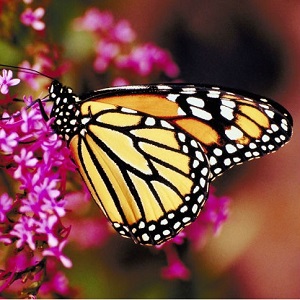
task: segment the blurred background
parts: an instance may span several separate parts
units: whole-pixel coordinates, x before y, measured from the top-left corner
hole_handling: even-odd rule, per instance
[[[92,6],[111,11],[116,19],[128,19],[141,42],[153,41],[158,45],[169,50],[181,69],[180,78],[186,82],[213,84],[245,90],[272,98],[285,106],[294,117],[294,135],[290,143],[274,154],[232,169],[214,182],[218,194],[232,198],[229,218],[219,236],[211,238],[201,251],[181,247],[180,254],[191,272],[191,279],[169,281],[161,279],[160,270],[166,263],[163,253],[135,245],[130,241],[115,236],[99,249],[75,250],[70,246],[67,253],[75,266],[67,272],[71,284],[78,287],[82,298],[300,298],[300,177],[299,140],[300,84],[300,1],[292,0],[253,0],[249,1],[231,0],[134,0],[65,1],[51,0],[45,16],[45,23],[56,33],[56,37],[65,47],[66,57],[74,59],[78,56],[82,71],[88,69],[82,54],[86,45],[76,48],[76,38],[69,25],[70,20],[82,15],[87,8]],[[73,81],[78,82],[88,74],[83,72]],[[94,209],[99,210],[93,202]],[[95,89],[101,86],[90,86]]]

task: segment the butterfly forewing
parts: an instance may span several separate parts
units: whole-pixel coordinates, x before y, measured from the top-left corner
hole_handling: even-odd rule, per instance
[[[53,129],[67,141],[80,172],[94,198],[114,227],[122,236],[129,237],[138,243],[150,245],[160,244],[174,236],[197,217],[207,198],[210,181],[232,166],[275,151],[290,139],[292,132],[292,119],[287,111],[277,103],[258,96],[212,87],[188,85],[149,85],[102,89],[77,97],[70,88],[64,87],[55,80],[50,87],[50,98],[55,102],[50,116],[55,118]]]
[[[174,120],[181,128],[191,132],[197,127],[196,132],[193,132],[193,136],[197,136],[199,141],[203,147],[209,160],[212,174],[212,179],[221,174],[227,169],[242,162],[257,158],[277,150],[290,139],[292,132],[292,120],[289,114],[283,107],[271,100],[254,95],[243,95],[215,88],[207,88],[203,90],[198,89],[196,95],[188,98],[184,95],[180,95],[177,100],[186,117]],[[191,116],[195,123],[195,119],[199,126],[193,126],[186,124],[185,119]]]
[[[225,170],[249,160],[263,156],[278,149],[290,139],[292,132],[292,119],[289,113],[280,105],[272,100],[249,93],[209,86],[181,85],[155,85],[114,88],[105,89],[89,94],[89,98],[125,106],[139,111],[148,112],[171,123],[182,131],[187,133],[200,142],[209,160],[212,180],[217,176],[222,174]]]

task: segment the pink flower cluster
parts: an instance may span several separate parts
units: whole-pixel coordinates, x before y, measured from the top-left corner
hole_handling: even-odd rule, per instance
[[[33,103],[31,98],[24,98],[26,106],[30,105],[30,109],[24,107],[21,111],[11,115],[4,113],[0,121],[0,143],[1,165],[7,169],[7,173],[15,180],[15,189],[19,189],[20,192],[10,196],[6,192],[0,196],[0,241],[6,245],[15,245],[19,253],[23,251],[30,253],[35,257],[35,262],[44,257],[52,256],[59,260],[64,266],[70,268],[73,264],[63,253],[63,249],[66,244],[70,228],[65,227],[62,223],[62,217],[66,215],[64,195],[64,189],[66,185],[66,174],[70,171],[74,171],[75,167],[71,161],[69,150],[53,131],[50,127],[52,120],[46,122],[43,117],[38,103]],[[9,85],[13,85],[17,82],[13,80],[11,71],[3,70],[2,78],[7,85],[7,93]],[[5,277],[7,273],[3,273],[0,279]],[[44,106],[45,111],[49,113],[49,109]]]
[[[94,63],[94,68],[97,72],[102,73],[107,72],[110,67],[118,70],[123,71],[124,75],[116,78],[112,85],[127,83],[131,73],[146,78],[147,76],[162,73],[171,78],[178,76],[179,70],[177,66],[173,61],[169,53],[152,43],[138,44],[136,40],[136,34],[127,20],[122,20],[115,22],[110,12],[102,12],[95,8],[91,8],[81,17],[75,20],[75,28],[78,30],[86,30],[93,33],[95,40],[95,49],[96,57]]]

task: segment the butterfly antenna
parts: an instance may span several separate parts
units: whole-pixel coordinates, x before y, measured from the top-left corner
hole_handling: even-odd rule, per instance
[[[40,75],[44,77],[48,78],[52,80],[54,80],[54,78],[43,73],[34,69],[24,67],[8,65],[4,64],[0,64],[0,68],[6,68],[18,71],[21,71],[25,73],[36,75]]]

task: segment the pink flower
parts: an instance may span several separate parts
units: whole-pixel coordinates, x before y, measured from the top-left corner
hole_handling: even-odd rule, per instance
[[[98,216],[95,218],[85,219],[81,218],[81,219],[78,218],[76,222],[72,225],[72,229],[70,233],[70,240],[77,243],[75,244],[82,250],[90,248],[95,248],[103,245],[111,235],[110,229],[111,230],[110,226],[107,222],[105,218],[102,218]]]
[[[139,45],[136,40],[136,34],[127,20],[122,20],[115,22],[111,14],[107,12],[102,12],[95,8],[93,8],[86,11],[85,15],[75,20],[74,24],[76,29],[82,30],[86,30],[92,33],[95,40],[95,51],[96,57],[93,65],[96,72],[103,73],[113,69],[126,72],[130,71],[139,78],[141,76],[146,77],[154,73],[159,74],[161,72],[172,78],[177,76],[179,72],[177,65],[173,61],[169,53],[155,45],[151,43]]]
[[[10,154],[12,153],[14,148],[18,145],[19,139],[19,135],[15,132],[6,132],[2,127],[0,130],[0,150],[4,152],[5,155]]]
[[[114,38],[118,41],[122,43],[127,43],[134,42],[132,41],[136,38],[136,34],[132,28],[131,29],[130,23],[126,20],[121,20],[116,24],[111,33]]]
[[[173,77],[178,76],[178,68],[174,62],[172,61],[170,56],[167,52],[163,50],[151,43],[146,44],[142,45],[133,48],[131,52],[127,55],[120,56],[116,62],[118,67],[122,69],[131,69],[136,73],[142,76],[147,76],[151,73],[157,70],[161,70],[165,72],[168,76]]]
[[[96,47],[96,49],[97,55],[109,60],[117,56],[120,51],[120,48],[118,44],[114,42],[106,41],[99,41],[99,42]]]
[[[14,86],[18,84],[20,81],[21,80],[17,78],[13,79],[13,74],[11,70],[2,69],[2,77],[0,74],[0,92],[3,94],[7,94],[10,86]]]
[[[40,20],[43,16],[44,16],[45,12],[44,8],[40,7],[34,11],[30,8],[27,8],[21,15],[21,21],[24,25],[28,26],[32,26],[32,28],[38,31],[40,31],[44,29],[45,27],[45,23]]]
[[[100,11],[96,8],[89,8],[82,17],[75,19],[74,25],[77,30],[86,30],[94,32],[97,31],[103,31],[107,30],[112,26],[113,22],[113,17],[111,13],[109,12],[102,12]]]
[[[126,79],[121,77],[117,77],[113,80],[112,85],[113,86],[122,86],[129,85],[129,81]]]
[[[95,60],[93,66],[95,70],[96,71],[100,73],[105,72],[109,66],[109,62],[110,62],[107,58],[103,58],[98,56]]]
[[[32,250],[35,250],[35,246],[34,237],[33,233],[35,229],[35,224],[34,220],[30,217],[28,217],[22,216],[18,223],[14,224],[13,230],[10,231],[10,235],[17,237],[16,247],[19,248],[23,247],[26,243]]]
[[[40,213],[40,220],[35,222],[35,223],[37,227],[36,232],[41,234],[45,234],[47,237],[47,242],[49,246],[50,247],[54,247],[58,246],[59,242],[57,238],[55,236],[55,226],[58,221],[58,217],[55,215],[49,215],[45,213]]]
[[[7,193],[5,193],[0,196],[0,223],[6,222],[4,221],[7,220],[6,213],[10,211],[12,209],[13,203],[13,199],[9,197]]]
[[[179,258],[177,253],[175,249],[173,247],[172,243],[167,243],[164,247],[163,245],[164,250],[166,253],[168,261],[168,266],[163,268],[162,267],[161,273],[162,277],[169,280],[178,279],[184,280],[188,280],[190,276],[190,272],[187,268]]]
[[[53,256],[60,260],[63,265],[67,268],[71,268],[72,267],[72,263],[70,259],[63,254],[62,251],[64,247],[66,244],[67,240],[62,240],[59,245],[55,247],[51,247],[43,251],[43,255],[46,256]]]
[[[47,270],[48,280],[44,282],[40,289],[41,294],[40,297],[43,298],[43,294],[48,295],[52,293],[55,294],[59,295],[63,295],[67,298],[69,298],[72,293],[72,292],[69,287],[69,281],[65,274],[61,271],[57,271],[57,268],[54,267],[53,269]],[[51,276],[48,276],[50,272]]]
[[[22,213],[27,213],[37,215],[35,216],[39,215],[39,214],[41,210],[41,202],[38,196],[34,193],[30,192],[31,193],[28,193],[27,197],[23,198],[21,201],[21,205],[19,211]]]
[[[177,279],[185,280],[189,279],[190,276],[190,272],[184,264],[178,259],[179,260],[174,260],[171,264],[166,267],[163,267],[161,271],[161,274],[164,279],[172,280]]]
[[[193,246],[197,249],[201,248],[205,244],[207,236],[211,228],[213,229],[213,232],[216,236],[220,231],[222,227],[228,217],[229,211],[229,207],[230,199],[227,197],[217,197],[214,193],[214,189],[215,188],[211,187],[209,197],[202,210],[198,218],[189,226],[184,230],[184,232],[189,240],[193,243]]]
[[[46,200],[55,199],[60,195],[60,191],[57,188],[58,180],[54,178],[54,176],[50,177],[47,177],[40,180],[38,184],[36,184],[34,188],[34,192],[42,199],[48,199]]]
[[[100,73],[105,71],[108,67],[111,62],[118,54],[120,50],[120,49],[117,43],[113,42],[105,41],[100,41],[97,45],[96,51],[97,53],[97,57],[94,63],[94,69]]]
[[[39,114],[37,114],[35,109],[29,110],[23,109],[21,112],[22,120],[22,124],[20,128],[23,133],[27,133],[33,130],[38,130],[42,128],[43,126],[44,121],[41,115]]]
[[[14,176],[16,179],[21,178],[22,174],[22,170],[27,167],[34,167],[37,163],[38,162],[37,158],[33,157],[33,152],[31,151],[26,152],[26,148],[22,148],[20,154],[20,156],[15,154],[14,159],[18,166],[14,173]]]

